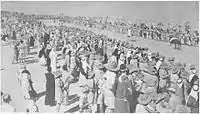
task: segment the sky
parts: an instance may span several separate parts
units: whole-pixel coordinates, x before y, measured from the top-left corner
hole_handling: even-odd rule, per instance
[[[112,1],[108,2],[109,1],[103,1],[95,2],[90,1],[86,2],[80,1],[73,1],[75,2],[69,1],[44,1],[34,1],[30,2],[24,1],[19,2],[15,1],[5,1],[1,3],[1,6],[3,10],[8,10],[21,12],[31,14],[59,14],[63,13],[64,15],[73,16],[103,16],[124,17],[126,21],[127,20],[134,22],[141,20],[150,20],[154,22],[164,22],[179,23],[177,24],[183,23],[187,21],[190,21],[194,28],[198,26],[199,14],[199,2],[197,1],[177,1],[179,2],[171,1],[162,2],[156,1],[139,1],[141,2],[135,1],[128,1],[124,2],[120,1],[115,1],[117,2]]]

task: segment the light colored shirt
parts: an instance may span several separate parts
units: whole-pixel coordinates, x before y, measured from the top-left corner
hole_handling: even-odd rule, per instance
[[[114,72],[108,71],[102,76],[108,79],[106,80],[109,81],[113,86],[115,81],[116,75]]]

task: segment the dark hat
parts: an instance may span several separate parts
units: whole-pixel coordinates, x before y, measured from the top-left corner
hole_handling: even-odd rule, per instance
[[[169,56],[168,61],[174,61],[175,59],[175,57],[170,57]]]
[[[1,90],[1,96],[5,95],[4,94]]]
[[[4,96],[3,94],[3,100],[4,102],[8,102],[12,100],[10,95],[9,94],[5,94]]]
[[[89,71],[88,74],[88,78],[91,79],[95,76],[95,72],[93,71]]]
[[[127,69],[127,68],[126,64],[121,64],[120,67],[120,71],[126,71]]]

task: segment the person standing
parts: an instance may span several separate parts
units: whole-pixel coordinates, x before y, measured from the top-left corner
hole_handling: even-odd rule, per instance
[[[128,79],[127,75],[123,74],[119,77],[119,81],[117,87],[116,93],[115,104],[115,108],[114,112],[117,113],[128,113],[130,112],[129,101],[127,100],[129,91],[128,87],[129,89],[128,83],[125,81]]]
[[[56,107],[56,111],[59,112],[60,112],[60,107],[63,102],[64,97],[63,90],[64,84],[61,78],[62,76],[62,75],[61,71],[56,71],[55,74],[55,93]]]
[[[35,40],[33,36],[31,34],[30,41],[30,46],[34,48],[34,44]]]
[[[18,50],[19,43],[16,43],[14,46],[14,55],[13,59],[12,64],[17,63],[18,63],[19,53],[19,48]]]
[[[21,86],[22,94],[26,102],[26,107],[27,105],[26,110],[26,112],[30,112],[29,108],[30,109],[29,105],[30,107],[29,103],[31,102],[35,102],[37,99],[37,94],[34,88],[33,87],[33,83],[31,79],[31,75],[29,71],[27,70],[23,70],[22,72],[22,76],[20,82],[21,82]]]
[[[19,48],[19,51],[20,63],[24,63],[25,55],[25,48],[23,40],[21,40],[18,48]]]
[[[54,74],[50,71],[52,70],[51,67],[48,67],[47,69],[47,73],[45,73],[46,81],[46,92],[45,101],[45,105],[53,106],[55,103],[55,81]]]
[[[12,40],[17,40],[16,35],[16,33],[14,29],[12,36]]]
[[[69,106],[69,87],[72,82],[73,84],[74,79],[72,75],[68,72],[67,71],[67,65],[65,65],[61,68],[63,69],[62,77],[64,84],[64,94],[65,98],[64,99],[63,104],[67,106],[68,104]]]
[[[57,55],[55,51],[56,49],[56,47],[54,47],[53,49],[52,47],[51,53],[50,51],[49,56],[51,60],[51,64],[50,65],[52,69],[52,72],[56,72],[57,68]]]
[[[52,49],[50,45],[51,44],[47,44],[47,46],[45,52],[46,66],[49,67],[50,67],[51,63],[51,60],[49,55]]]
[[[39,50],[38,52],[39,62],[41,66],[42,64],[42,66],[46,64],[45,55],[45,48],[41,45]]]

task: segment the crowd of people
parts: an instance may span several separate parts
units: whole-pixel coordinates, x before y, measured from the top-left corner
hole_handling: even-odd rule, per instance
[[[192,26],[187,22],[182,25],[177,24],[173,25],[173,26],[168,23],[169,24],[164,24],[160,22],[156,23],[144,22],[132,23],[123,19],[111,17],[84,17],[82,16],[72,17],[61,15],[28,15],[17,13],[15,13],[15,16],[19,17],[23,17],[35,19],[40,19],[44,20],[48,19],[55,20],[59,20],[63,22],[73,23],[84,26],[85,27],[92,27],[104,30],[106,30],[123,34],[127,34],[130,36],[139,36],[144,38],[157,40],[162,41],[169,41],[169,38],[174,37],[178,38],[183,45],[196,46],[198,46],[199,42],[199,34],[198,30],[193,30]],[[5,15],[7,13],[1,12]]]
[[[109,17],[103,18],[98,19],[94,18],[80,17],[76,17],[78,18],[74,18],[67,22],[78,24],[83,26],[92,27],[104,30],[106,30],[123,34],[127,34],[130,36],[139,36],[144,38],[157,40],[162,41],[169,41],[169,38],[174,37],[178,37],[181,43],[181,44],[186,45],[193,46],[197,46],[199,42],[198,32],[197,30],[193,31],[188,29],[182,30],[181,27],[185,26],[185,28],[189,28],[188,25],[179,25],[177,24],[172,27],[165,27],[169,25],[164,25],[161,23],[155,24],[142,22],[135,24],[130,23],[132,22],[128,22],[118,19],[114,18],[114,19]]]
[[[70,105],[69,98],[70,87],[71,84],[76,83],[81,89],[79,103],[80,112],[101,113],[199,113],[199,82],[198,69],[193,65],[187,65],[186,63],[177,61],[175,57],[165,57],[158,52],[154,52],[148,49],[148,47],[140,47],[133,45],[128,41],[123,41],[108,37],[104,35],[96,34],[90,31],[66,26],[48,26],[36,20],[25,20],[15,22],[14,26],[10,26],[10,28],[19,28],[23,29],[19,33],[21,39],[16,42],[14,52],[14,60],[21,63],[18,75],[18,82],[21,88],[23,96],[27,104],[27,108],[26,112],[39,112],[39,108],[36,103],[38,96],[31,78],[31,74],[28,69],[24,58],[29,54],[30,46],[34,47],[38,46],[38,54],[39,64],[47,68],[45,75],[46,81],[45,105],[50,106],[56,106],[56,111],[59,112],[61,105],[67,106]],[[8,95],[3,97],[3,102],[8,101]],[[79,21],[75,23],[84,23],[83,19]],[[4,25],[12,24],[11,22]],[[110,27],[102,27],[106,29]],[[34,41],[30,39],[34,37]],[[36,46],[34,42],[38,42]],[[11,29],[5,29],[9,31]],[[28,39],[28,41],[23,41]]]

